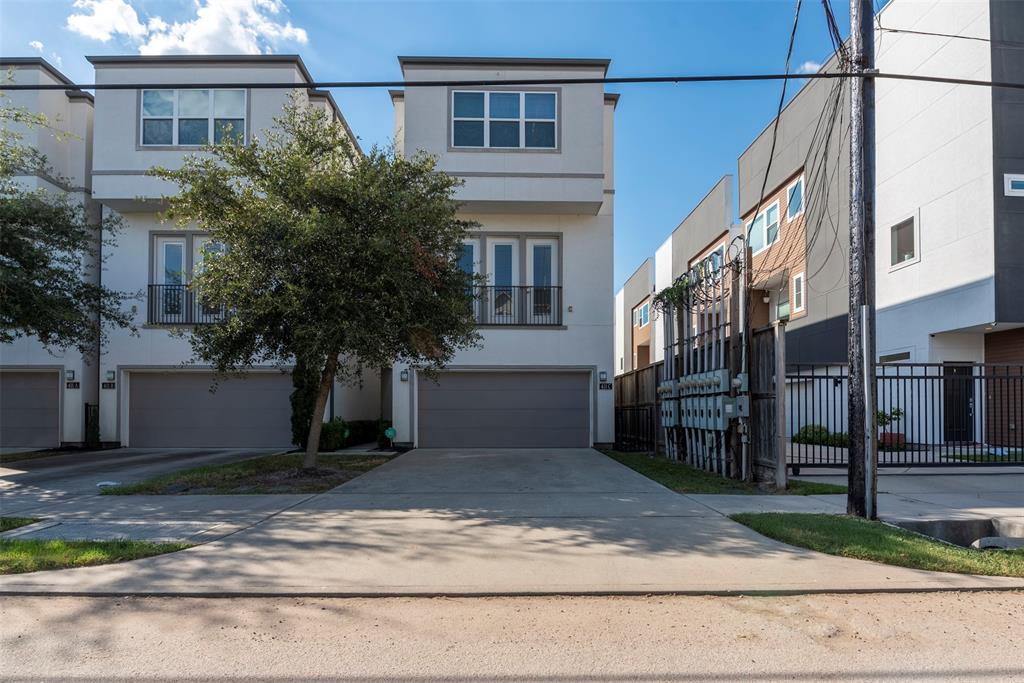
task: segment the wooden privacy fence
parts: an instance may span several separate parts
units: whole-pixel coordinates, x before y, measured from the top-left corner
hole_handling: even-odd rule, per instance
[[[664,363],[660,361],[652,365],[617,376],[614,381],[615,417],[615,449],[625,451],[657,452],[661,448],[662,440],[659,422],[659,403],[656,389],[663,376]]]

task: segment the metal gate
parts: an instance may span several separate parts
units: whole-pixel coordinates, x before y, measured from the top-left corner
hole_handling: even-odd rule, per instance
[[[746,479],[750,473],[747,443],[749,407],[749,390],[746,371],[745,286],[740,280],[744,259],[734,259],[724,264],[721,254],[712,254],[688,270],[660,299],[665,343],[664,379],[659,384],[661,423],[668,457],[724,476]]]

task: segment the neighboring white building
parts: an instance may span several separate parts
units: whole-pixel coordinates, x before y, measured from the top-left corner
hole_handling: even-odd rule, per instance
[[[36,338],[22,338],[0,348],[0,447],[54,447],[63,444],[76,444],[85,441],[85,403],[94,404],[98,401],[98,379],[95,350],[83,356],[77,349],[45,349]],[[16,178],[26,189],[69,194],[71,201],[85,206],[87,215],[99,223],[98,206],[91,199],[91,170],[93,105],[92,96],[85,92],[70,90],[16,91],[6,93],[10,105],[45,115],[52,127],[20,128],[23,144],[34,147],[45,155],[52,172]],[[13,71],[13,82],[18,84],[71,85],[71,81],[42,58],[0,58],[0,71]],[[93,267],[86,277],[99,278],[99,270]],[[71,135],[59,140],[57,131]]]
[[[399,443],[420,446],[586,446],[613,441],[613,393],[609,388],[614,371],[612,258],[613,250],[613,122],[617,96],[605,93],[601,84],[577,84],[546,87],[413,87],[393,92],[397,147],[408,155],[421,150],[437,156],[439,168],[466,181],[457,196],[464,203],[461,216],[482,226],[465,245],[465,265],[489,277],[477,305],[483,340],[482,348],[460,351],[436,381],[408,367],[395,367],[384,389]],[[599,78],[607,74],[608,60],[400,57],[405,81]]]
[[[977,86],[880,80],[877,85],[877,197],[876,214],[877,348],[880,360],[940,363],[1024,363],[1024,205],[1024,114],[1019,93]],[[892,2],[878,14],[881,31],[876,34],[878,68],[884,72],[947,76],[969,79],[1024,82],[1024,61],[1019,47],[1024,39],[1024,4],[994,0]],[[971,37],[979,40],[951,38],[927,33]],[[888,32],[888,27],[916,33]]]
[[[177,90],[158,87],[144,90],[99,90],[96,95],[96,114],[93,198],[109,212],[118,212],[126,223],[102,269],[104,284],[116,290],[142,293],[135,307],[139,337],[122,330],[113,332],[102,357],[100,398],[103,441],[129,446],[206,447],[290,446],[290,375],[274,367],[257,368],[245,378],[225,380],[211,393],[214,376],[208,367],[193,364],[189,340],[171,334],[175,327],[218,322],[221,312],[195,301],[187,283],[205,255],[218,247],[200,230],[182,230],[160,219],[161,197],[176,192],[175,185],[144,175],[152,166],[176,167],[201,144],[229,132],[247,139],[272,127],[291,91],[226,87]],[[209,83],[294,82],[314,106],[323,106],[343,121],[330,95],[307,88],[312,80],[299,57],[284,55],[232,56],[91,57],[98,83]],[[332,413],[347,419],[374,419],[380,416],[379,383],[370,377],[362,390],[336,385]]]

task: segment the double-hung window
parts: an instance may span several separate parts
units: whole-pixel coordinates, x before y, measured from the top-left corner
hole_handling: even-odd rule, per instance
[[[557,145],[557,92],[469,91],[452,91],[452,118],[451,139],[453,148],[532,149],[555,149]]]
[[[230,139],[244,142],[246,135],[246,91],[242,89],[155,89],[141,91],[140,129],[140,144],[144,146],[198,146],[212,143],[217,144]]]
[[[795,312],[803,311],[805,307],[805,273],[798,273],[793,277],[792,310]]]
[[[776,242],[779,236],[779,202],[776,201],[764,211],[758,214],[752,221],[747,224],[748,243],[753,253],[757,253],[767,248]]]

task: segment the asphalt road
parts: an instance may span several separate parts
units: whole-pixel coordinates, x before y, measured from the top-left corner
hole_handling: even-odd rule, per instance
[[[775,597],[361,599],[5,598],[0,605],[0,680],[153,681],[203,680],[228,681],[598,681],[760,681],[793,680],[1024,681],[1024,593],[997,592]]]

